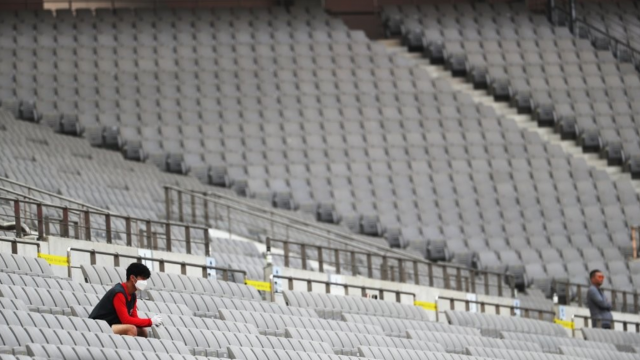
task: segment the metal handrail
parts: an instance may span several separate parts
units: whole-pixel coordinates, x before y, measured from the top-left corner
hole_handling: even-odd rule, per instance
[[[0,237],[0,242],[7,242],[11,243],[12,249],[12,254],[18,255],[18,245],[23,245],[36,246],[37,250],[37,253],[40,253],[41,246],[39,242],[23,240],[14,238]]]
[[[569,0],[569,10],[565,9],[557,5],[555,0],[549,0],[549,7],[551,15],[555,10],[569,17],[570,24],[569,29],[575,35],[577,24],[581,24],[593,31],[594,31],[606,37],[615,44],[616,48],[621,45],[629,49],[633,54],[634,59],[640,58],[640,50],[633,47],[628,38],[625,40],[621,40],[611,35],[608,31],[600,29],[597,27],[591,24],[585,19],[578,16],[576,12],[575,0]]]
[[[111,256],[113,257],[113,267],[120,267],[120,258],[129,259],[133,259],[140,263],[144,261],[159,262],[159,272],[165,272],[165,264],[176,265],[180,265],[182,275],[187,275],[187,267],[194,267],[202,269],[202,277],[207,279],[208,275],[207,270],[222,271],[224,281],[229,281],[229,273],[240,273],[243,277],[243,284],[247,277],[245,270],[234,269],[200,264],[190,263],[182,261],[171,260],[160,258],[147,257],[143,256],[122,254],[115,252],[100,251],[92,249],[84,249],[71,247],[67,249],[68,276],[72,278],[72,269],[81,268],[78,266],[72,266],[72,252],[88,253],[90,257],[90,265],[97,265],[97,260],[96,255]]]
[[[616,324],[623,324],[623,332],[630,332],[629,329],[633,327],[635,333],[640,333],[640,322],[636,322],[623,320],[613,320],[609,320],[612,326],[612,330]],[[575,333],[577,329],[575,325],[576,323],[576,319],[581,319],[583,324],[582,328],[586,328],[593,327],[588,325],[593,325],[593,320],[592,322],[591,316],[574,314],[572,319],[574,324],[573,331],[573,335],[575,338]],[[597,323],[601,320],[596,320]]]
[[[177,1],[165,0],[2,0],[0,3],[5,8],[30,10],[39,9],[71,10],[82,9],[99,9],[140,8],[147,8],[160,9],[177,7],[175,8],[181,8]],[[237,7],[245,7],[275,5],[276,1],[235,0]],[[197,0],[192,7],[210,5],[208,6],[229,7],[229,2],[224,0]]]
[[[602,291],[611,293],[611,304],[614,309],[618,308],[618,301],[616,295],[621,294],[622,296],[622,302],[620,310],[623,312],[636,313],[640,312],[640,295],[637,291],[633,292],[609,288],[601,287]],[[588,289],[590,285],[586,284],[573,283],[569,281],[553,280],[552,283],[552,288],[557,290],[559,286],[565,286],[565,291],[567,291],[566,304],[563,305],[570,305],[572,297],[571,294],[571,289],[576,287],[576,300],[579,307],[586,307],[582,297],[583,289]],[[630,301],[626,300],[629,298],[633,299]],[[632,305],[632,309],[627,306]]]
[[[452,264],[440,264],[422,260],[408,259],[401,257],[374,254],[367,252],[340,249],[326,246],[312,245],[304,243],[277,239],[268,237],[265,242],[268,249],[275,243],[282,244],[284,263],[285,268],[289,266],[292,252],[290,247],[300,247],[300,258],[303,270],[314,270],[309,265],[310,260],[317,262],[319,272],[324,272],[325,265],[331,265],[338,275],[343,267],[340,261],[340,253],[349,255],[351,271],[353,275],[360,275],[358,270],[359,266],[356,260],[357,255],[366,258],[367,273],[363,275],[373,279],[373,256],[379,257],[382,261],[381,272],[381,280],[398,281],[402,283],[408,283],[409,278],[406,271],[407,267],[412,269],[414,284],[420,286],[420,278],[419,265],[427,266],[428,270],[429,286],[434,286],[434,269],[442,269],[443,279],[454,278],[455,286],[454,290],[471,292],[476,293],[475,279],[484,279],[485,294],[489,292],[489,285],[488,276],[496,277],[499,296],[514,296],[515,277],[512,275],[489,271],[470,269],[460,265]],[[396,262],[399,275],[399,279],[393,278],[395,271],[391,271],[390,262]],[[308,258],[307,249],[317,250],[317,257],[313,259]],[[327,262],[323,256],[326,251],[333,256],[334,262]],[[464,276],[462,271],[467,271],[472,275]],[[503,288],[509,289],[511,293],[504,293]],[[449,286],[448,280],[444,285]],[[510,284],[508,288],[506,284]]]
[[[167,215],[167,219],[173,219],[171,190],[177,192],[179,213],[183,207],[182,202],[182,195],[189,196],[192,200],[192,211],[195,206],[195,199],[202,200],[205,206],[205,217],[208,212],[208,202],[217,203],[227,207],[280,225],[316,236],[326,238],[329,242],[333,241],[342,245],[369,252],[376,252],[380,255],[393,254],[417,260],[424,260],[424,259],[410,253],[389,248],[369,240],[364,237],[359,237],[340,230],[333,226],[325,226],[317,223],[304,220],[290,215],[283,211],[278,211],[266,206],[260,206],[240,198],[229,196],[221,193],[217,193],[210,192],[205,195],[173,186],[165,185],[165,204]],[[287,222],[274,218],[276,216],[287,220]],[[241,205],[252,209],[247,209],[240,206]],[[212,195],[220,199],[211,198]],[[179,214],[182,219],[184,215]]]
[[[555,316],[555,311],[531,308],[512,305],[501,304],[477,300],[464,299],[447,297],[438,297],[437,300],[445,300],[450,302],[450,309],[455,309],[455,302],[465,302],[465,311],[470,312],[470,304],[475,304],[480,305],[479,313],[485,313],[487,307],[493,307],[496,315],[500,315],[501,308],[508,308],[510,311],[510,316],[516,316],[519,310],[521,317],[530,318],[532,313],[537,313],[538,317],[537,320],[544,320],[544,314]]]
[[[28,191],[29,193],[34,192],[45,195],[50,197],[55,198],[63,202],[66,202],[98,212],[107,213],[111,213],[113,212],[79,201],[54,193],[35,187],[4,177],[0,177],[0,183],[7,183],[21,187]],[[35,201],[38,201],[49,204],[51,203],[32,196],[29,194],[23,194],[13,190],[4,188],[0,188],[2,192],[3,191]]]
[[[273,274],[272,279],[280,279],[287,280],[289,290],[294,291],[294,281],[306,282],[307,286],[307,292],[313,292],[313,283],[325,284],[325,293],[330,294],[332,286],[339,286],[343,287],[345,295],[349,295],[349,288],[355,288],[360,289],[360,294],[363,298],[367,296],[367,291],[375,291],[379,293],[379,299],[384,301],[384,293],[387,292],[394,293],[396,302],[400,303],[402,294],[412,296],[412,303],[415,302],[415,293],[393,289],[373,287],[362,285],[339,283],[329,281],[294,277]]]
[[[166,248],[161,250],[172,251],[172,228],[183,228],[185,236],[184,242],[187,254],[191,254],[191,245],[196,242],[191,240],[191,231],[202,231],[206,256],[210,256],[210,244],[209,231],[208,227],[158,220],[144,219],[135,217],[71,208],[65,206],[44,204],[40,202],[1,197],[0,201],[12,202],[14,206],[14,218],[16,230],[16,237],[22,237],[21,223],[25,220],[34,220],[37,228],[38,239],[43,240],[47,234],[45,232],[48,221],[44,216],[44,209],[55,209],[62,212],[60,235],[64,237],[71,237],[70,227],[74,225],[83,229],[80,233],[76,233],[74,238],[92,241],[92,230],[104,230],[107,244],[112,244],[113,235],[118,232],[112,229],[113,220],[124,220],[125,226],[126,246],[133,246],[133,235],[140,236],[135,234],[132,227],[132,223],[144,223],[146,244],[142,244],[150,249],[157,248],[157,239],[158,233],[152,231],[152,226],[160,226],[164,232],[159,234],[166,240]],[[36,206],[36,219],[24,219],[21,214],[22,206]],[[91,218],[99,217],[105,219],[106,229],[91,227]],[[84,226],[79,226],[70,219],[71,214],[78,216],[79,222],[83,222]]]

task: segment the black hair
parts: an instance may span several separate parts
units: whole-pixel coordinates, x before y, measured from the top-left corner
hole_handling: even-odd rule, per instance
[[[595,269],[591,271],[590,274],[590,279],[594,279],[593,278],[597,273],[601,273],[601,271],[597,269]]]
[[[126,281],[128,281],[132,275],[137,278],[140,277],[146,279],[150,278],[151,274],[149,268],[145,265],[141,263],[134,262],[129,265],[126,271]]]

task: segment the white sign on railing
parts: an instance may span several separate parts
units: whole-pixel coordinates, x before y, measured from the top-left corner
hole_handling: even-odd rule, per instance
[[[477,298],[477,294],[473,293],[467,293],[466,296],[466,298],[469,302],[469,312],[473,312],[473,313],[477,312],[477,302],[476,304]]]
[[[207,270],[207,274],[209,279],[216,279],[216,271],[217,270],[208,268]],[[211,257],[207,257],[206,260],[206,264],[211,267],[216,266],[216,262],[215,258]]]
[[[138,255],[142,257],[151,258],[153,258],[153,254],[152,250],[148,249],[138,249]],[[152,260],[143,260],[142,263],[148,267],[151,272],[155,271],[154,270],[154,264]]]

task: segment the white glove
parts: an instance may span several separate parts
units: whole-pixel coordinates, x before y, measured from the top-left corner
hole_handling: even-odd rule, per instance
[[[163,320],[161,316],[160,315],[157,315],[153,316],[151,320],[152,320],[152,325],[157,326],[162,324]]]

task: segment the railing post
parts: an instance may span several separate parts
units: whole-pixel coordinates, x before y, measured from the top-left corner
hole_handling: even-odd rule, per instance
[[[69,237],[69,211],[68,207],[64,207],[62,211],[62,226],[61,232],[62,237]]]
[[[369,278],[373,278],[372,258],[372,255],[369,253],[366,254],[367,260],[367,266],[368,276]]]
[[[576,18],[576,7],[575,0],[570,0],[570,21],[571,31],[575,36],[577,28],[576,30],[577,25]]]
[[[209,229],[205,227],[204,232],[205,251],[205,256],[209,257],[211,252],[210,249],[210,240]]]
[[[640,311],[639,308],[638,300],[638,296],[637,289],[636,289],[633,294],[634,308],[634,312],[637,313]]]
[[[91,241],[91,224],[90,213],[89,211],[85,211],[84,213],[85,233],[85,240]]]
[[[301,262],[302,268],[303,270],[307,270],[307,261],[306,246],[303,244],[300,245],[301,257]]]
[[[290,265],[290,255],[289,242],[284,242],[283,246],[284,250],[284,257],[285,267],[289,267]]]
[[[404,263],[403,259],[399,258],[398,259],[398,265],[399,277],[399,281],[402,283],[406,283],[406,276],[404,268]]]
[[[208,202],[206,198],[203,198],[203,203],[205,222],[206,226],[208,227],[212,226],[210,224],[209,210],[208,206]]]
[[[638,252],[637,249],[637,228],[638,227],[635,226],[631,227],[632,244],[633,258],[636,259],[637,259]]]
[[[502,274],[498,274],[498,293],[501,298],[503,295],[503,282],[504,280]]]
[[[131,219],[132,218],[129,217],[125,218],[125,224],[126,240],[127,246],[131,247],[132,245],[132,228]]]
[[[352,276],[357,276],[359,272],[356,260],[356,255],[355,251],[351,251],[350,257],[351,259],[352,272]]]
[[[182,191],[178,191],[178,211],[179,221],[183,223],[184,223],[184,218],[182,198]]]
[[[485,294],[489,294],[489,279],[488,272],[484,272],[484,280]]]
[[[149,219],[145,221],[146,225],[146,229],[147,247],[148,249],[152,249],[152,236],[151,231],[152,233],[151,223],[151,219],[150,221]]]
[[[469,270],[470,274],[470,283],[471,287],[470,292],[472,293],[476,293],[476,289],[475,278],[476,273],[475,270]]]
[[[381,280],[387,280],[388,278],[388,270],[387,257],[383,255],[382,257],[381,274]]]
[[[38,236],[38,240],[44,240],[44,224],[43,209],[42,204],[38,203],[36,206],[37,212],[37,224]]]
[[[196,215],[196,205],[195,194],[192,193],[191,196],[191,203],[192,219],[192,223],[196,223],[197,216]]]
[[[443,276],[445,284],[445,289],[451,290],[451,287],[450,281],[448,268],[447,266],[443,266]]]
[[[577,287],[577,297],[579,306],[583,306],[582,299],[582,285],[579,284]]]
[[[111,220],[111,215],[109,214],[105,214],[105,225],[106,241],[109,245],[110,244],[112,243],[112,239]]]
[[[166,250],[167,252],[171,252],[172,251],[171,236],[171,224],[168,222],[166,222],[165,225],[165,234]]]
[[[335,256],[335,260],[336,274],[341,274],[341,273],[340,254],[338,249],[336,249],[334,250]]]
[[[191,247],[191,240],[190,227],[191,226],[187,225],[185,227],[185,235],[186,249],[186,253],[188,254],[192,254]]]
[[[462,268],[458,267],[456,269],[456,290],[461,291],[463,291],[462,286],[462,278],[461,269]]]
[[[323,251],[322,247],[318,246],[317,247],[318,256],[319,272],[324,272],[323,255]]]
[[[172,219],[172,206],[171,193],[171,189],[167,186],[165,186],[165,203],[166,217],[167,221],[171,221]]]
[[[412,263],[413,263],[414,281],[415,285],[420,285],[419,266],[417,261],[413,259]]]
[[[430,262],[427,264],[429,276],[429,286],[432,287],[434,286],[433,268],[433,263]],[[444,275],[444,271],[443,269],[443,273]]]

